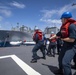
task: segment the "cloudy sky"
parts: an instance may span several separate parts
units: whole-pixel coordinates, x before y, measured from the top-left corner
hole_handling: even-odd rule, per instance
[[[0,0],[0,29],[11,29],[11,27],[16,27],[18,22],[19,24],[19,26],[24,25],[30,27],[32,29],[34,29],[34,26],[38,26],[40,29],[44,30],[44,28],[48,26],[49,27],[55,26],[60,27],[61,23],[60,18],[62,13],[66,11],[70,11],[73,15],[73,18],[76,19],[76,5],[72,6],[73,3],[76,3],[76,0]]]

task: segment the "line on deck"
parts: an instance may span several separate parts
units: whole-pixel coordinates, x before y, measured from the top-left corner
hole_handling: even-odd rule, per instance
[[[36,71],[32,68],[19,58],[15,55],[8,55],[6,56],[0,56],[0,59],[7,58],[11,57],[23,70],[23,71],[27,73],[27,75],[42,75],[40,73]]]

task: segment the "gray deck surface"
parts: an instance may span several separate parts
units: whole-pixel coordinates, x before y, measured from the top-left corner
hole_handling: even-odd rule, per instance
[[[58,55],[57,55],[54,57],[50,57],[46,56],[46,60],[42,59],[39,59],[37,63],[30,63],[30,62],[32,58],[32,51],[31,53],[33,46],[21,46],[19,47],[10,47],[0,48],[0,58],[2,56],[15,55],[23,61],[32,68],[36,71],[42,75],[57,75],[53,73],[55,72],[54,71],[58,69]],[[6,58],[4,58],[0,59],[0,75],[29,75],[25,72],[24,72],[22,68],[10,57]],[[76,70],[72,69],[72,71],[73,75],[76,75]],[[38,54],[41,58],[42,54],[40,50],[39,49]],[[73,62],[72,63],[73,65]],[[30,70],[29,71],[30,73]]]

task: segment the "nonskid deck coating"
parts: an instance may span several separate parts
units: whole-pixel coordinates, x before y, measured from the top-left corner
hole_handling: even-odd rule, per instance
[[[15,55],[21,60],[33,69],[37,72],[42,75],[57,75],[53,73],[55,72],[54,71],[58,69],[58,55],[57,55],[54,57],[50,57],[46,56],[46,60],[42,59],[39,59],[37,63],[30,63],[30,62],[32,58],[32,50],[33,46],[21,46],[19,47],[8,47],[0,48],[0,58],[2,56]],[[10,57],[8,58],[0,59],[0,74],[3,75],[27,75],[27,73],[23,71],[24,70],[20,67],[19,66],[16,62],[15,64],[15,61]],[[42,52],[41,54],[40,50],[37,52],[40,57],[42,57]],[[73,75],[76,75],[76,70],[72,69]],[[73,65],[73,62],[72,63]],[[26,71],[26,68],[25,69]],[[30,70],[29,71],[30,73]]]

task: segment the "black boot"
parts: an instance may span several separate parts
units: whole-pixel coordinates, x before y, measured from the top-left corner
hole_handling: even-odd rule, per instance
[[[60,74],[63,75],[63,70],[61,69],[59,69],[53,72],[56,74]]]
[[[55,57],[55,55],[53,55],[51,56]]]
[[[71,65],[72,70],[73,69],[76,69],[76,65]]]
[[[37,60],[36,59],[32,59],[31,62],[32,63],[37,63]]]
[[[46,59],[45,55],[44,57],[43,55],[42,59]]]

